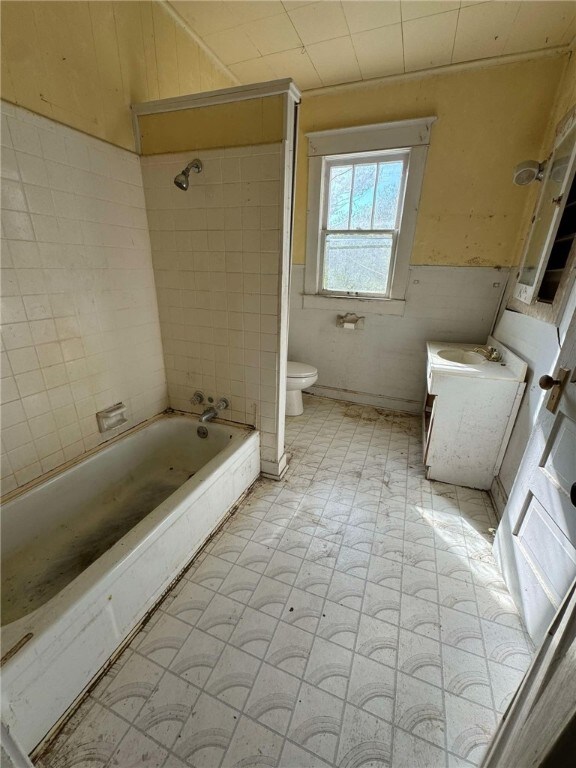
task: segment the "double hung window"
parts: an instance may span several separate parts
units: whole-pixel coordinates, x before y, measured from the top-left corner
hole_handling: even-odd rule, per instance
[[[322,281],[319,292],[326,294],[378,297],[388,297],[393,272],[401,220],[406,176],[408,168],[409,152],[405,150],[330,157],[325,160],[323,191],[321,241],[320,249]]]
[[[309,173],[307,238],[304,306],[321,307],[335,299],[380,300],[375,311],[397,313],[405,294],[430,131],[434,117],[312,133],[308,134]]]

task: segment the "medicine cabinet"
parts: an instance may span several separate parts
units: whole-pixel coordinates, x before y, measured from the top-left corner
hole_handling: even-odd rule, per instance
[[[576,108],[564,122],[562,129],[558,134],[553,151],[547,162],[541,191],[532,220],[522,263],[509,307],[537,317],[548,322],[555,323],[559,317],[573,281],[576,258],[576,185],[575,181],[576,163]]]

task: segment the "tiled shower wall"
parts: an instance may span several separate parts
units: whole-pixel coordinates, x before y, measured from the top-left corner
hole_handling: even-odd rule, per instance
[[[276,461],[276,425],[278,360],[281,170],[282,143],[256,146],[153,156],[141,158],[152,248],[170,405],[179,410],[198,412],[207,406],[193,407],[189,400],[197,389],[216,399],[224,395],[231,400],[230,420],[255,426],[261,430],[262,460]],[[191,173],[189,191],[180,191],[172,180],[196,155],[202,160],[202,174]]]
[[[2,489],[4,493],[39,476],[86,451],[116,433],[99,434],[94,413],[121,400],[128,406],[128,428],[163,410],[167,405],[164,367],[139,157],[22,109],[2,103],[2,367]]]

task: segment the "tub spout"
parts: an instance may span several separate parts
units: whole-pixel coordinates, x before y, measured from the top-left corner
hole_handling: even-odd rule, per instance
[[[207,409],[200,415],[199,420],[202,423],[204,423],[212,420],[218,416],[219,412],[228,408],[230,404],[228,399],[223,397],[219,399],[215,405]]]
[[[218,410],[214,407],[210,407],[203,412],[199,417],[199,421],[202,423],[208,422],[214,419],[218,414]]]

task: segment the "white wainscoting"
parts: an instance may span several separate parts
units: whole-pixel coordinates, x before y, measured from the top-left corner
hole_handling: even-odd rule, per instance
[[[489,335],[509,273],[508,269],[465,267],[411,266],[404,313],[400,316],[366,313],[364,330],[350,330],[336,327],[337,315],[348,312],[347,299],[333,299],[333,309],[303,309],[304,266],[294,265],[292,269],[291,304],[288,359],[313,364],[319,371],[318,383],[309,391],[326,396],[401,411],[416,412],[420,411],[425,389],[426,341],[455,341],[483,343]]]

